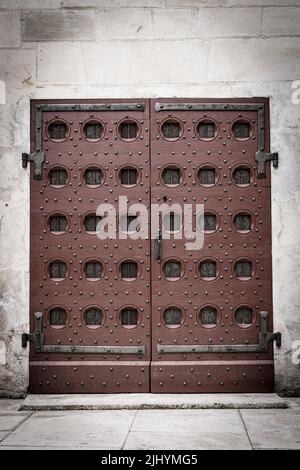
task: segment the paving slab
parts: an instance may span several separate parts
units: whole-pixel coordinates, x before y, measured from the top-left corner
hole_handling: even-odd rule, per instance
[[[222,449],[226,450],[233,449],[251,449],[251,445],[247,436],[243,423],[237,410],[149,410],[145,411],[138,411],[133,425],[125,444],[124,449],[158,449],[162,450],[173,449]]]
[[[130,410],[120,410],[118,411],[82,411],[54,412],[39,412],[35,413],[20,426],[7,436],[0,444],[0,448],[33,448],[74,449],[78,448],[87,449],[120,449],[125,441],[127,435],[134,418],[135,412]]]
[[[13,429],[24,421],[31,413],[26,412],[12,411],[14,412],[8,411],[0,411],[0,431],[9,431]]]
[[[10,399],[0,398],[0,412],[3,411],[17,411],[23,403],[24,399]]]
[[[241,415],[249,436],[252,445],[254,449],[300,449],[300,409],[279,410],[281,409],[273,410],[269,409],[267,410],[241,410]]]
[[[74,410],[78,409],[93,410],[142,409],[192,409],[253,408],[288,408],[288,402],[274,393],[268,394],[106,394],[97,394],[85,395],[81,394],[65,395],[28,395],[21,405],[19,409],[26,411],[30,410],[34,411],[47,410]]]

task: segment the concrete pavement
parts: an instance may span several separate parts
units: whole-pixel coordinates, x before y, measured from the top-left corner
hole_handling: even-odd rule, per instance
[[[300,399],[286,399],[285,403],[288,408],[277,407],[239,408],[230,407],[226,409],[215,408],[199,409],[188,408],[184,409],[121,409],[67,410],[17,411],[25,405],[23,400],[4,400],[0,401],[0,450],[11,449],[142,449],[150,450],[203,449],[300,449]],[[234,402],[234,395],[228,395],[228,403]],[[219,396],[213,395],[216,404]],[[186,396],[181,396],[181,401],[187,400]]]

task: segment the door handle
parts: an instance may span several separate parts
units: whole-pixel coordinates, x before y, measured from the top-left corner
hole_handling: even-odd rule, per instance
[[[157,238],[155,240],[155,258],[157,261],[161,261],[163,257],[163,242],[161,230],[159,230]]]

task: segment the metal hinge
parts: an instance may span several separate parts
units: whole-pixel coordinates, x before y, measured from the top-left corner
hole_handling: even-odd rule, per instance
[[[277,152],[273,153],[268,153],[263,150],[260,150],[256,152],[255,160],[257,161],[258,165],[258,178],[261,179],[266,177],[265,170],[265,163],[268,161],[273,161],[273,166],[274,168],[278,168],[279,162],[279,156]]]
[[[33,162],[34,164],[34,179],[38,179],[38,180],[42,179],[42,165],[45,159],[45,155],[41,150],[37,150],[36,152],[30,154],[26,153],[22,153],[22,164],[23,168],[27,168],[28,162]]]
[[[257,344],[227,344],[189,345],[169,345],[157,344],[157,351],[159,354],[166,353],[164,354],[173,353],[183,353],[181,354],[190,353],[247,353],[251,352],[260,353],[267,352],[269,342],[275,341],[277,348],[281,347],[281,332],[272,333],[268,331],[267,322],[268,316],[268,312],[264,311],[260,311],[260,324],[259,339]]]
[[[34,312],[35,320],[35,330],[32,334],[24,333],[22,335],[22,347],[26,347],[28,341],[33,343],[35,346],[36,352],[49,353],[63,353],[68,354],[72,353],[83,354],[127,354],[146,355],[146,349],[145,345],[137,346],[89,346],[49,345],[45,345],[45,336],[43,333],[43,312]]]

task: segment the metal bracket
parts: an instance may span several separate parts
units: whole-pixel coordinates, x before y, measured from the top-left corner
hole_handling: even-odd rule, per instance
[[[278,168],[279,160],[279,156],[277,152],[275,153],[268,153],[262,150],[260,150],[256,152],[255,160],[257,161],[258,165],[258,178],[261,179],[266,177],[265,170],[265,163],[268,161],[273,161],[273,166],[274,168]]]
[[[146,355],[146,348],[144,345],[140,346],[83,346],[45,345],[45,336],[43,333],[43,312],[34,312],[35,320],[35,330],[32,334],[24,333],[22,335],[22,347],[26,348],[28,340],[34,344],[37,352],[48,353],[64,353],[68,354],[72,353],[83,354],[127,354]]]
[[[162,234],[161,230],[159,230],[157,238],[155,240],[155,258],[157,261],[161,261],[163,257],[163,245]]]
[[[45,155],[41,150],[37,150],[36,152],[30,154],[26,153],[22,153],[22,164],[23,168],[27,168],[28,162],[33,162],[35,167],[34,176],[34,178],[39,180],[42,179],[42,165],[45,160]]]
[[[24,349],[27,345],[28,340],[29,341],[34,343],[37,350],[37,351],[41,351],[44,344],[44,340],[43,327],[42,323],[43,313],[41,312],[36,312],[35,315],[35,329],[34,333],[31,334],[25,333],[22,334],[22,346]]]
[[[157,344],[157,350],[158,354],[167,353],[229,353],[268,352],[268,342],[275,341],[277,348],[281,347],[281,333],[278,332],[274,333],[269,332],[267,326],[268,312],[264,311],[260,311],[260,325],[259,340],[258,344],[237,344],[227,345],[223,344],[213,345],[212,344],[206,345],[165,345]]]

